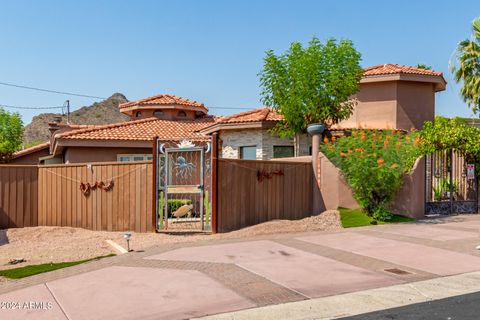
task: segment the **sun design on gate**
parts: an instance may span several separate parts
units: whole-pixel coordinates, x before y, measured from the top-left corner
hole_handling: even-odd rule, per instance
[[[184,157],[180,156],[178,156],[174,165],[174,167],[176,170],[176,176],[182,178],[190,177],[195,169],[195,165],[192,163],[188,163],[186,159]]]

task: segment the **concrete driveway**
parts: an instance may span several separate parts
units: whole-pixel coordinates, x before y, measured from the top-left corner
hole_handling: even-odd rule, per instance
[[[480,242],[480,219],[476,216],[462,216],[445,220],[431,220],[424,223],[416,223],[376,226],[343,230],[339,232],[277,235],[235,240],[172,245],[102,260],[2,284],[0,288],[0,319],[184,319],[324,297],[363,290],[392,286],[480,270],[480,255],[475,248]]]

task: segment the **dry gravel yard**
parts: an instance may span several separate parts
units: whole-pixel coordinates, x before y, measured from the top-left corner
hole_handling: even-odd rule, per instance
[[[92,231],[79,228],[61,227],[32,227],[4,230],[0,230],[0,270],[34,264],[82,260],[117,252],[105,240],[112,240],[125,248],[125,241],[123,237],[123,232]],[[294,221],[282,220],[275,220],[228,233],[212,235],[201,234],[189,235],[176,235],[160,233],[133,233],[131,247],[135,250],[143,250],[150,247],[167,243],[182,242],[192,242],[209,239],[219,239],[240,238],[265,234],[314,231],[319,230],[332,230],[341,229],[338,211],[332,210],[316,216]],[[7,264],[9,260],[23,257],[27,262],[11,266]],[[0,285],[2,280],[0,276]]]

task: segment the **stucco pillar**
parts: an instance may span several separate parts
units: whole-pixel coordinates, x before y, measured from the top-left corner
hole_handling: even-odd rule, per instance
[[[310,124],[307,129],[308,133],[312,136],[312,166],[314,179],[312,197],[312,206],[313,214],[320,214],[323,210],[323,204],[320,187],[321,187],[321,182],[319,168],[319,147],[321,139],[322,134],[324,130],[324,126],[320,124]]]
[[[316,134],[312,136],[312,167],[314,175],[313,192],[312,191],[313,199],[313,203],[312,208],[314,214],[319,214],[322,210],[321,206],[320,191],[321,184],[320,186],[319,163],[319,147],[321,136],[321,134]]]

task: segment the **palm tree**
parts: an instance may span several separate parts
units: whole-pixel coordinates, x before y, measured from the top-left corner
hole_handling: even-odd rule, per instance
[[[478,17],[473,20],[472,25],[473,33],[470,39],[465,39],[458,44],[456,52],[457,65],[452,65],[452,70],[456,83],[462,81],[463,83],[460,93],[464,101],[467,103],[474,113],[480,113],[480,17]]]

